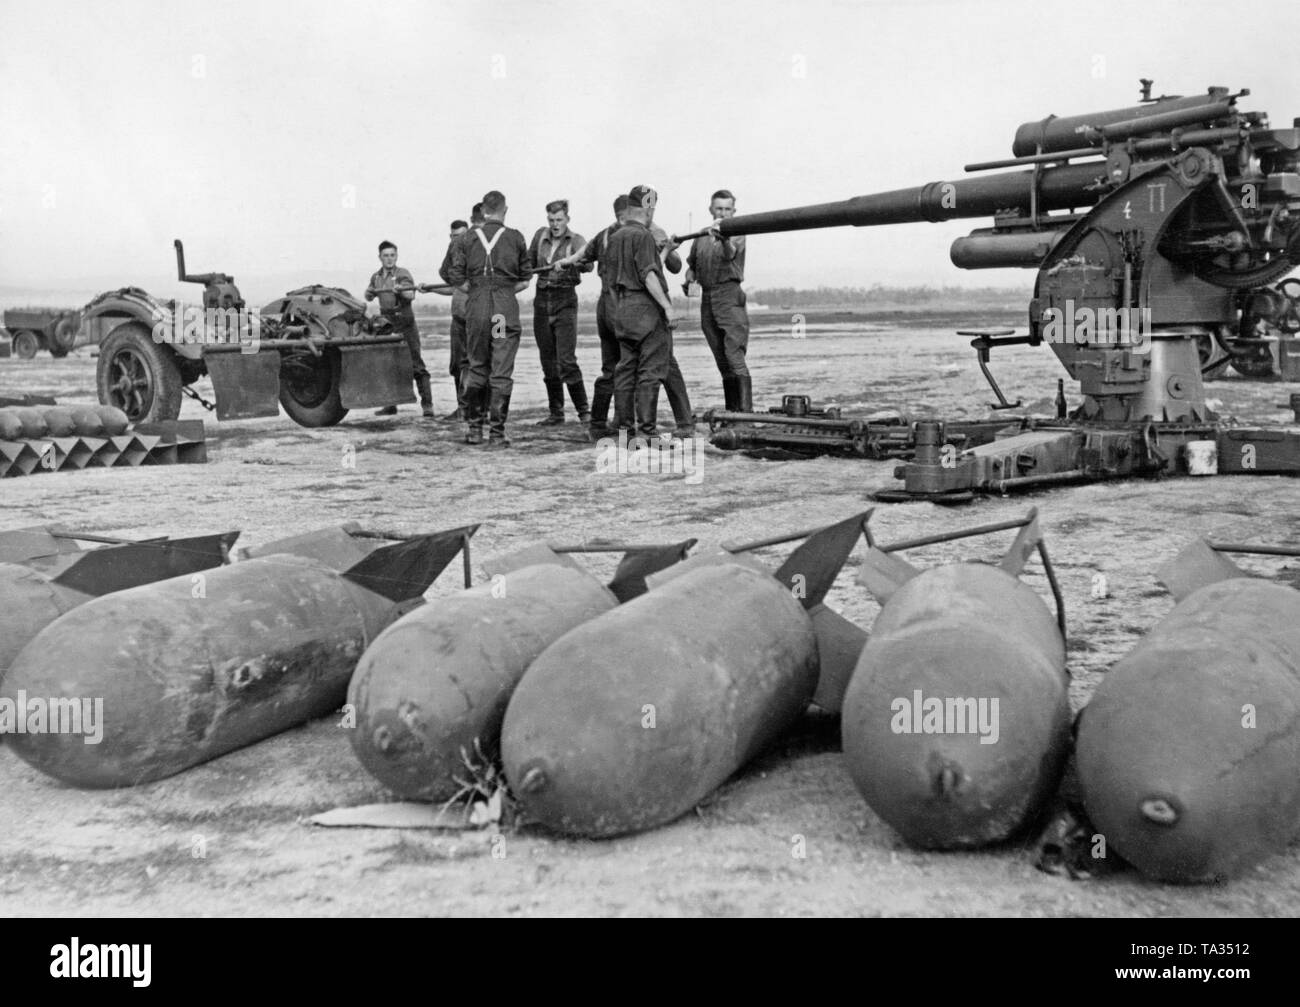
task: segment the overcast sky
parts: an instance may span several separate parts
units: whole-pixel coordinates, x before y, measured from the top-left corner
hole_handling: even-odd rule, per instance
[[[612,197],[643,181],[660,189],[658,222],[672,231],[703,222],[711,190],[734,189],[740,212],[780,208],[960,176],[964,163],[1009,156],[1013,132],[1025,120],[1133,105],[1140,76],[1154,77],[1157,93],[1201,93],[1211,84],[1252,90],[1240,106],[1268,111],[1277,127],[1300,115],[1300,4],[1290,0],[1091,2],[683,2],[621,4],[603,0],[386,3],[178,0],[118,3],[0,0],[0,286],[144,285],[172,270],[172,238],[184,237],[193,269],[230,271],[244,284],[350,271],[362,287],[380,239],[392,239],[418,280],[432,280],[445,248],[447,223],[493,187],[508,194],[510,223],[531,236],[553,197],[571,200],[574,228],[586,235],[608,222]],[[987,222],[979,220],[750,238],[749,285],[1026,284],[1030,272],[962,273],[947,260],[951,239]]]

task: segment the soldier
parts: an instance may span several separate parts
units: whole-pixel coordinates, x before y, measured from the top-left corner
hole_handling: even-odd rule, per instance
[[[601,284],[601,292],[597,302],[596,321],[601,350],[601,375],[594,381],[590,426],[592,436],[603,436],[608,432],[607,425],[610,405],[614,398],[614,383],[615,369],[620,357],[620,349],[615,327],[617,306],[613,284],[608,275],[608,261],[606,254],[609,238],[626,220],[628,196],[620,194],[614,201],[615,222],[597,234],[578,251],[561,260],[560,266],[575,264],[590,266],[595,263]],[[615,423],[619,426],[619,418],[616,412]]]
[[[714,221],[712,232],[694,240],[688,259],[687,283],[698,281],[702,287],[701,310],[701,326],[723,380],[725,403],[728,410],[752,412],[752,388],[746,357],[749,329],[745,295],[741,285],[744,279],[745,237],[721,238],[717,232],[717,222],[735,215],[735,198],[730,191],[721,188],[712,195],[709,209]]]
[[[663,385],[674,419],[677,437],[687,438],[694,437],[693,412],[683,376],[671,344],[672,335],[670,331],[670,347],[668,372]],[[654,223],[652,213],[650,229],[656,240],[656,244],[666,268],[674,274],[680,273],[682,268],[681,258],[676,251],[678,244],[670,241],[669,237],[663,229]]]
[[[600,232],[577,253],[569,256],[564,262],[596,263],[602,286],[597,306],[597,326],[602,352],[602,371],[594,386],[591,432],[593,436],[605,436],[611,431],[607,425],[609,405],[613,398],[615,369],[620,357],[620,348],[615,328],[616,304],[612,282],[607,278],[609,261],[606,255],[609,237],[626,221],[628,197],[620,194],[614,201],[615,223]],[[663,385],[673,412],[678,435],[682,437],[694,436],[693,416],[683,375],[670,347],[668,374]],[[682,263],[666,233],[651,221],[650,228],[667,269],[675,274],[681,271]],[[614,429],[635,429],[634,417],[620,415],[616,403]]]
[[[637,432],[647,438],[657,438],[657,408],[659,387],[667,376],[671,351],[671,329],[676,323],[657,245],[650,228],[658,193],[646,185],[637,185],[628,195],[627,222],[608,237],[608,280],[613,283],[617,305],[616,326],[621,353],[615,374],[616,415],[628,423],[638,416]]]
[[[481,444],[485,408],[490,414],[489,447],[509,447],[505,429],[513,386],[513,368],[521,333],[517,294],[528,287],[528,247],[521,233],[503,223],[508,209],[505,196],[494,189],[483,197],[484,224],[473,227],[454,244],[447,281],[468,291],[465,316],[468,367],[465,384],[467,444]]]
[[[562,424],[564,420],[564,391],[566,386],[581,423],[591,423],[591,416],[582,374],[576,359],[576,326],[577,304],[576,287],[580,282],[579,272],[590,272],[591,262],[568,261],[574,252],[586,245],[582,236],[569,229],[568,200],[556,200],[546,205],[547,225],[534,233],[529,250],[530,264],[535,271],[550,264],[551,269],[537,273],[537,288],[534,303],[534,332],[548,396],[549,414],[537,424],[543,426]]]
[[[415,295],[414,281],[409,271],[396,265],[398,252],[396,244],[384,240],[379,246],[380,270],[372,274],[364,295],[367,303],[379,297],[381,314],[390,320],[394,332],[405,337],[411,359],[414,379],[418,389],[423,415],[429,418],[434,417],[429,373],[422,358],[419,334],[412,306]],[[377,410],[376,415],[394,415],[398,411],[395,404]]]
[[[457,408],[443,419],[450,420],[465,420],[464,385],[467,367],[465,313],[467,293],[458,287],[452,292],[450,339],[449,372],[455,384]],[[458,238],[467,232],[469,226],[483,224],[482,203],[475,203],[470,215],[470,225],[459,219],[452,222],[449,245],[439,270],[440,278],[446,283],[450,283],[450,270],[452,259],[452,251]]]

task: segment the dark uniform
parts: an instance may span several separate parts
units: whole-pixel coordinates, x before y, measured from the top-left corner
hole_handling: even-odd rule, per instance
[[[615,372],[616,415],[631,425],[633,415],[639,417],[638,432],[646,437],[657,436],[657,408],[659,387],[667,376],[671,351],[670,329],[664,311],[647,291],[646,278],[652,272],[667,289],[656,241],[648,227],[637,221],[629,221],[608,236],[608,281],[614,286],[616,305],[616,328],[621,354]]]
[[[454,244],[448,282],[458,285],[468,281],[469,289],[465,314],[468,363],[465,390],[471,441],[482,428],[484,405],[489,404],[491,440],[502,442],[513,385],[513,366],[522,332],[515,286],[528,280],[528,249],[524,238],[518,231],[497,220],[490,220],[472,228]]]
[[[395,286],[414,287],[414,281],[410,272],[399,265],[391,270],[382,267],[371,276],[368,286],[377,294],[382,315],[389,320],[395,333],[404,337],[410,354],[414,378],[419,394],[422,409],[428,412],[432,407],[430,376],[422,356],[419,333],[413,310],[413,302],[393,291]]]
[[[620,348],[616,328],[617,302],[613,282],[609,277],[610,261],[607,255],[610,236],[622,226],[617,221],[597,234],[585,247],[578,261],[586,263],[595,262],[601,282],[601,294],[597,304],[596,318],[602,358],[602,370],[593,387],[592,423],[600,427],[607,422],[609,406],[614,397],[615,370],[620,358]],[[678,432],[693,432],[693,415],[683,375],[672,351],[670,342],[669,364],[664,386]],[[616,428],[634,427],[632,416],[621,416],[616,402],[614,424]],[[659,250],[667,241],[667,234],[652,223],[650,229]]]
[[[457,392],[456,401],[461,417],[465,416],[464,386],[468,360],[466,348],[466,329],[465,312],[468,296],[466,292],[457,289],[452,292],[451,312],[449,373],[454,380]],[[453,249],[459,238],[451,239],[439,272],[440,278],[446,283],[451,283],[450,272],[453,255]]]
[[[580,417],[590,421],[588,401],[581,371],[576,358],[577,335],[576,328],[577,302],[576,287],[580,282],[579,271],[589,272],[592,264],[585,262],[557,271],[539,271],[534,306],[534,331],[546,388],[551,421],[563,419],[565,386]],[[529,261],[534,269],[556,260],[565,258],[585,243],[581,235],[569,230],[558,239],[553,238],[547,226],[535,232],[529,248]]]
[[[743,236],[723,239],[711,234],[695,239],[687,261],[702,289],[701,326],[723,380],[727,409],[752,411],[750,378],[746,357],[749,329],[745,294],[741,286],[744,278],[745,240]]]
[[[684,378],[673,351],[671,342],[672,334],[670,329],[670,351],[668,373],[664,383],[664,388],[674,419],[677,431],[685,435],[693,434],[694,421],[693,414]],[[658,250],[662,252],[668,241],[668,234],[657,225],[652,223],[650,229],[655,238]],[[665,263],[666,268],[675,274],[680,272],[681,266],[680,258],[674,253]]]
[[[597,234],[583,249],[579,262],[589,267],[594,262],[601,284],[601,292],[597,302],[596,320],[601,352],[601,375],[594,381],[591,411],[593,426],[603,426],[607,423],[610,404],[614,399],[615,369],[620,357],[620,349],[615,326],[617,306],[614,287],[609,275],[609,261],[606,254],[610,235],[622,225],[616,222]],[[624,426],[616,410],[615,426]]]

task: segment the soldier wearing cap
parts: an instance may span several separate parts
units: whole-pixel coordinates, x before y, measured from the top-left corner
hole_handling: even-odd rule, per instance
[[[422,356],[419,334],[412,306],[416,290],[413,278],[409,271],[396,265],[398,252],[396,244],[384,240],[379,246],[380,269],[372,274],[364,294],[367,303],[379,298],[381,314],[389,320],[395,333],[404,337],[410,354],[414,378],[419,394],[423,415],[432,418],[434,414],[431,395],[430,376]],[[395,404],[377,410],[376,415],[393,415],[398,411]]]
[[[614,373],[620,357],[620,347],[615,329],[616,305],[614,286],[608,278],[609,260],[607,256],[609,237],[623,225],[627,218],[628,195],[619,195],[614,201],[615,222],[597,234],[578,253],[571,255],[567,261],[582,263],[595,263],[602,286],[597,308],[597,327],[602,353],[602,373],[594,383],[591,430],[593,436],[604,436],[610,432],[607,424],[610,404],[614,397]],[[670,351],[668,373],[663,385],[673,412],[678,436],[693,437],[693,415],[683,376],[674,354]],[[651,221],[650,228],[666,268],[673,273],[681,272],[682,263],[666,233]],[[634,417],[620,415],[616,405],[613,429],[635,428]]]
[[[614,287],[616,303],[616,329],[620,346],[620,357],[615,374],[616,415],[626,423],[637,423],[636,430],[645,438],[657,437],[657,411],[659,386],[667,376],[671,354],[671,328],[676,325],[658,247],[650,228],[658,193],[650,187],[638,184],[628,195],[627,222],[608,237],[608,279]]]
[[[465,316],[468,365],[465,384],[467,443],[481,444],[484,413],[489,415],[489,447],[509,447],[505,429],[513,387],[513,368],[521,333],[517,294],[528,287],[528,247],[523,235],[503,222],[508,209],[505,196],[494,189],[483,197],[484,224],[473,227],[454,244],[447,281],[468,291]]]
[[[683,375],[670,343],[669,367],[663,385],[674,419],[677,436],[685,438],[694,437],[694,425],[693,412]],[[653,222],[652,213],[650,227],[666,269],[673,274],[680,274],[683,263],[676,251],[678,244],[672,241],[664,230]]]
[[[555,200],[546,205],[547,225],[535,233],[529,247],[530,265],[537,274],[537,287],[534,302],[534,332],[548,396],[548,416],[537,425],[554,425],[564,423],[564,391],[566,386],[580,422],[590,424],[591,416],[582,374],[576,359],[577,333],[576,327],[577,307],[576,287],[580,282],[579,272],[590,272],[591,262],[577,260],[573,253],[584,246],[585,238],[569,229],[568,200]]]
[[[698,281],[702,289],[701,310],[701,326],[723,380],[725,403],[728,410],[752,412],[752,388],[746,357],[749,329],[745,294],[741,286],[744,278],[745,237],[722,238],[717,231],[718,223],[735,215],[735,197],[729,190],[721,189],[712,194],[709,210],[714,220],[710,233],[695,239],[688,257],[687,283]]]
[[[449,373],[455,383],[457,408],[443,419],[450,420],[465,420],[464,386],[468,362],[466,343],[465,310],[468,296],[467,291],[455,286],[452,293],[450,337]],[[453,249],[458,239],[467,232],[470,226],[483,224],[482,204],[477,202],[472,209],[469,224],[462,220],[452,221],[449,244],[439,271],[440,278],[450,285],[450,271]]]
[[[620,349],[615,327],[617,305],[613,284],[609,276],[609,261],[607,255],[609,238],[626,220],[628,197],[620,194],[614,201],[615,222],[599,232],[579,250],[562,260],[562,264],[595,265],[601,284],[601,292],[597,302],[596,321],[601,351],[601,375],[594,381],[591,408],[591,432],[594,437],[606,435],[610,406],[614,398],[614,383],[615,369],[620,357]],[[619,426],[619,418],[616,412],[615,425]]]

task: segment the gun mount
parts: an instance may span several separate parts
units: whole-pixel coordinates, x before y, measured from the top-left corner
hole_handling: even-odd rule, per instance
[[[966,165],[972,176],[816,205],[738,216],[719,222],[722,236],[735,236],[843,226],[867,226],[993,216],[993,224],[954,241],[950,255],[959,268],[1029,267],[1039,270],[1029,314],[1029,343],[1049,342],[1086,397],[1080,419],[1199,422],[1207,419],[1198,344],[1233,345],[1244,309],[1259,289],[1282,278],[1300,263],[1300,126],[1272,130],[1264,113],[1238,111],[1236,101],[1250,92],[1213,87],[1199,97],[1160,97],[1140,106],[1025,123],[1016,130],[1010,159]],[[1028,170],[983,174],[1012,166]]]
[[[723,237],[847,226],[860,227],[992,216],[992,223],[952,242],[950,260],[963,269],[1021,267],[1037,269],[1026,336],[973,341],[1000,402],[1006,402],[986,369],[990,349],[1017,343],[1049,344],[1085,396],[1062,426],[1074,424],[1057,459],[1042,444],[1010,445],[995,459],[977,447],[970,472],[922,470],[920,455],[905,473],[909,490],[930,494],[965,488],[1132,474],[1172,468],[1175,449],[1192,439],[1215,435],[1216,419],[1207,408],[1202,376],[1232,361],[1244,374],[1267,372],[1271,363],[1256,330],[1269,324],[1287,333],[1300,326],[1293,281],[1269,290],[1300,263],[1300,118],[1289,128],[1271,129],[1266,113],[1238,110],[1237,101],[1250,93],[1213,86],[1200,96],[1150,98],[1150,82],[1144,81],[1143,105],[1025,123],[1015,131],[1010,158],[966,165],[968,176],[827,203],[736,216],[713,223]],[[1270,471],[1300,471],[1300,437],[1294,437],[1296,458],[1281,458]],[[1084,427],[1090,428],[1089,462],[1077,464]]]

